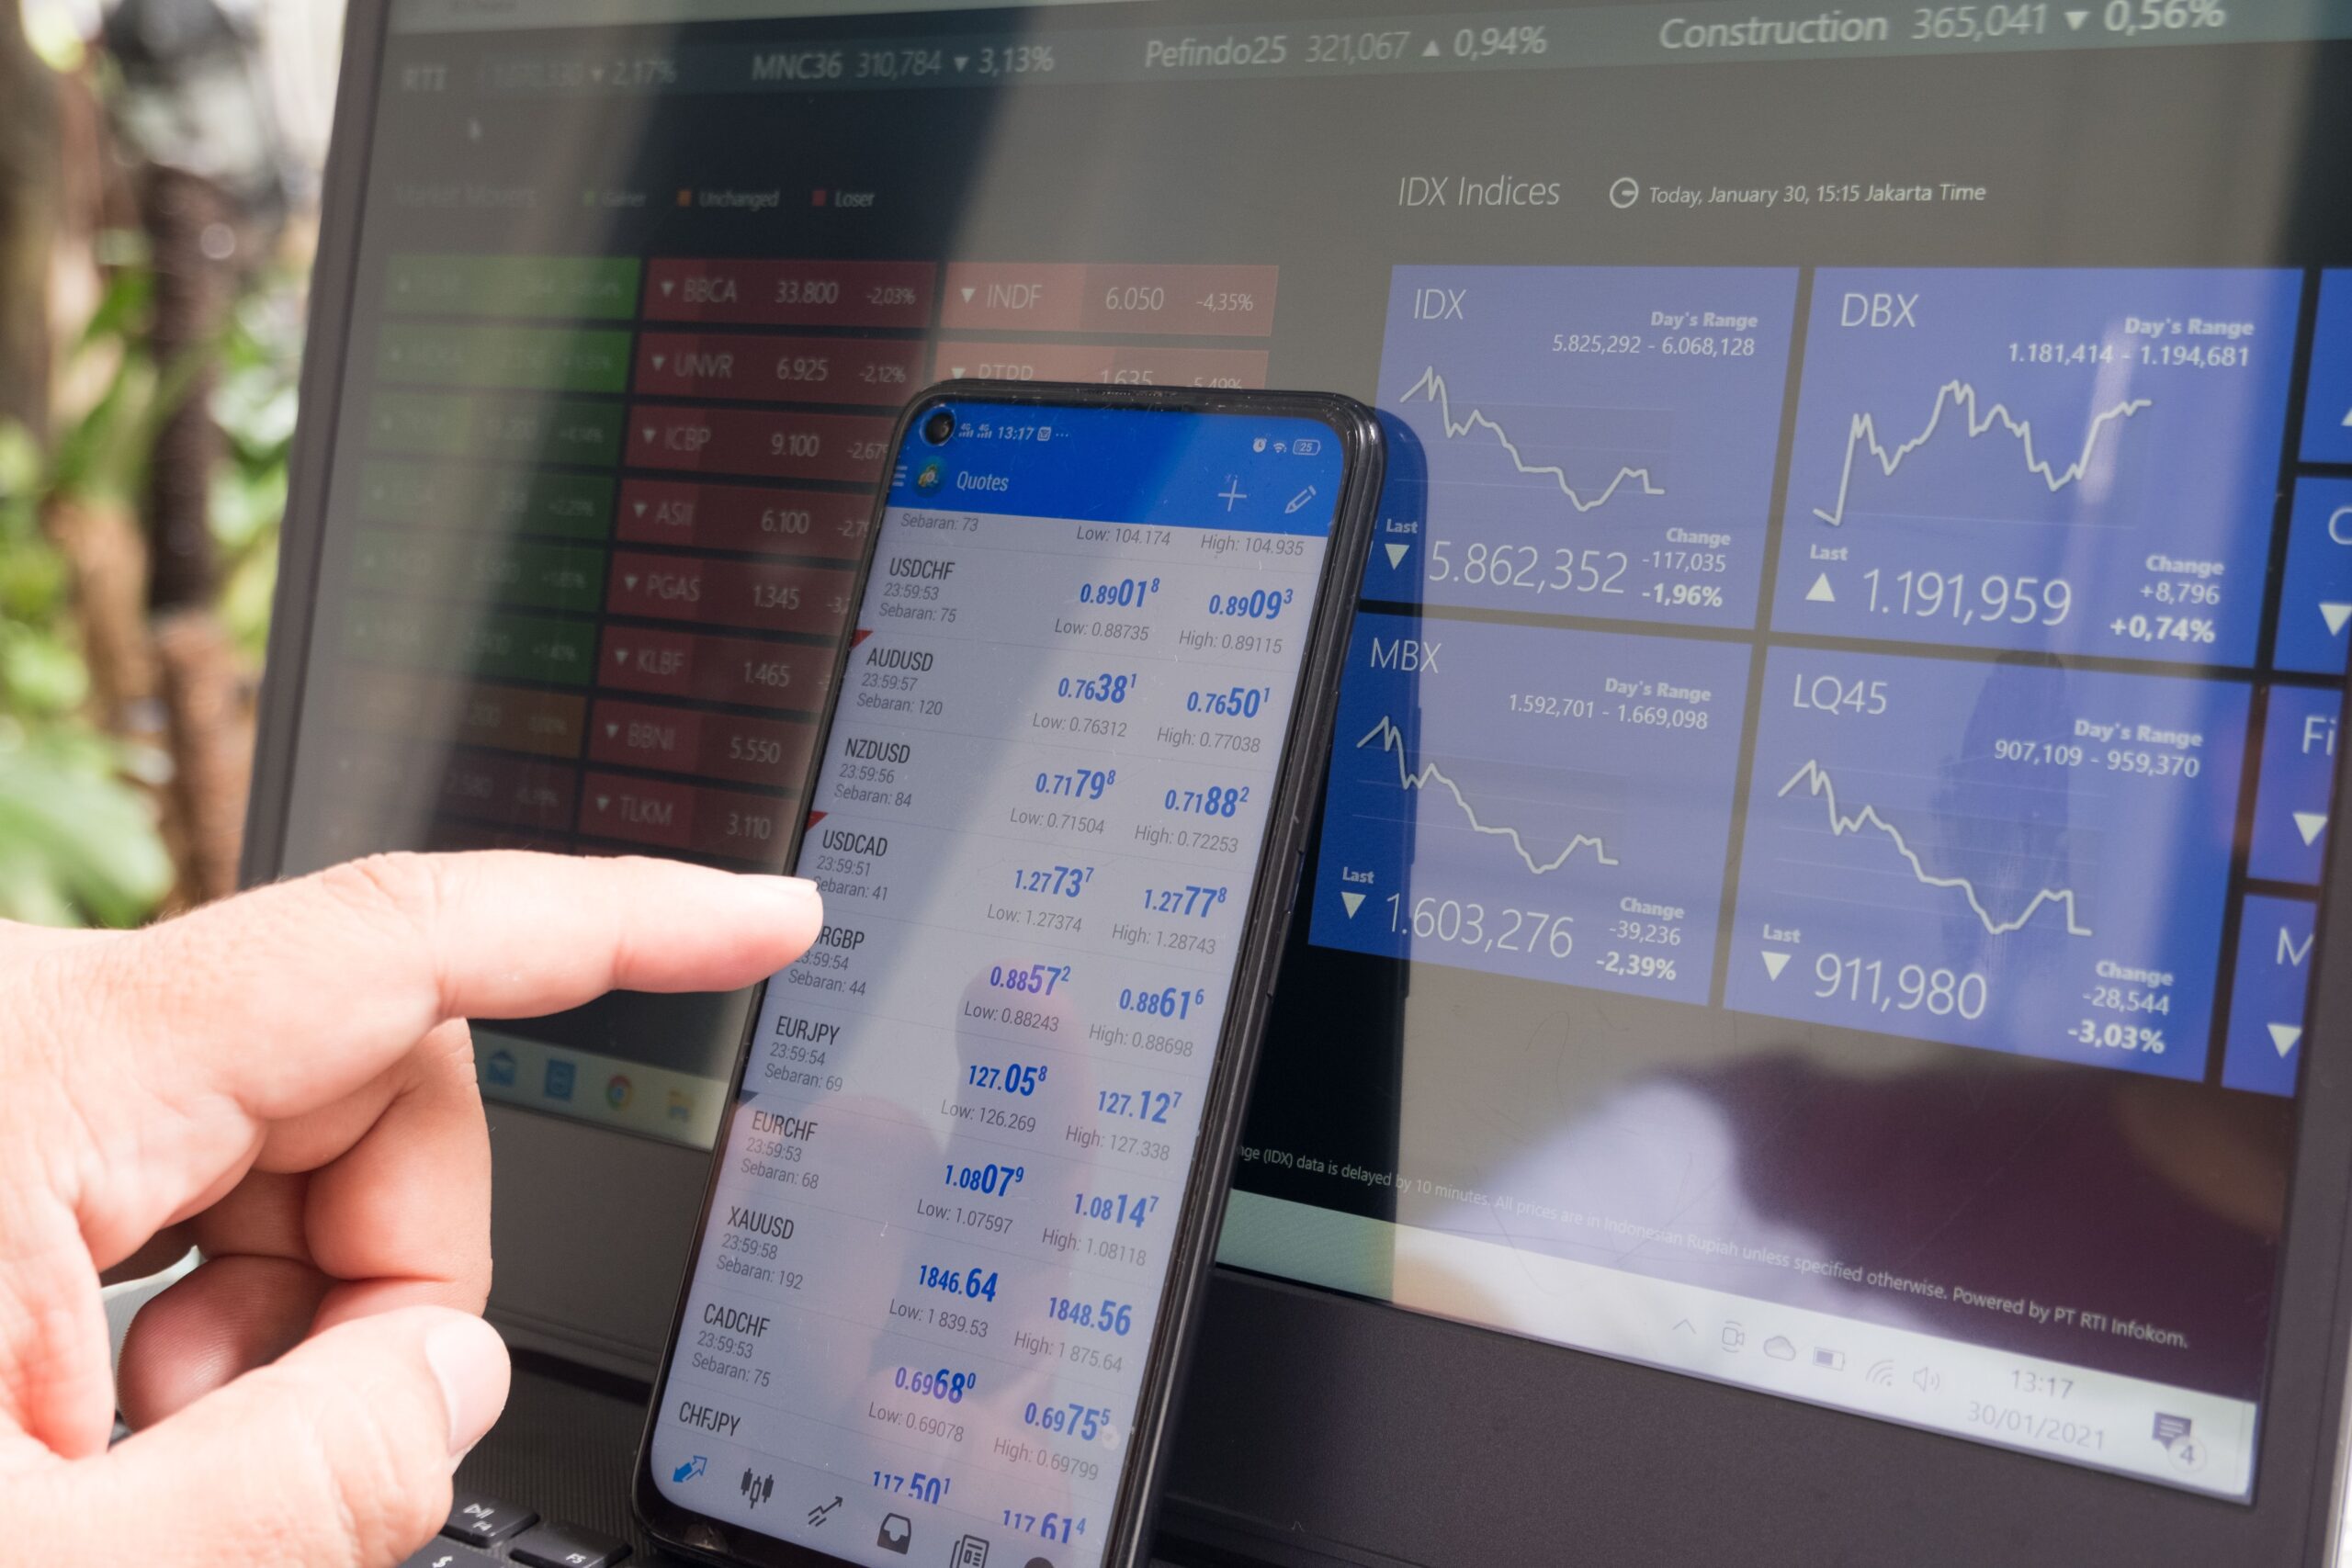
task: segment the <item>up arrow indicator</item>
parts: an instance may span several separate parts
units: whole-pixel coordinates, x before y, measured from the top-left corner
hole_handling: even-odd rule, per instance
[[[1365,895],[1358,892],[1342,892],[1340,896],[1348,918],[1353,919],[1365,898]]]
[[[1391,542],[1384,547],[1393,570],[1400,567],[1411,548],[1408,544]]]
[[[2344,427],[2352,428],[2352,409],[2348,409],[2341,423]]]
[[[1766,950],[1760,953],[1770,979],[1777,981],[1792,956],[1790,953]]]
[[[2086,24],[2090,13],[2086,10],[2072,10],[2064,13],[2071,30],[2078,30]]]
[[[2332,635],[2341,635],[2348,622],[2352,622],[2352,603],[2341,602],[2320,602],[2318,608]]]
[[[2297,812],[2292,814],[2296,826],[2303,842],[2308,846],[2315,842],[2316,839],[2327,828],[2328,815],[2319,813]]]
[[[1424,58],[1441,58],[1442,52],[1436,39],[1431,39],[1427,43],[1422,53]]]
[[[1808,602],[1826,603],[1836,603],[1836,598],[1832,585],[1825,571],[1818,576],[1815,582],[1808,591],[1805,596]]]
[[[2303,1031],[2300,1026],[2274,1023],[2266,1026],[2280,1058],[2289,1055],[2299,1042]]]

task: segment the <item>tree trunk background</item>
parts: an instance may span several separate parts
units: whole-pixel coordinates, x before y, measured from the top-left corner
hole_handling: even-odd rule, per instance
[[[148,470],[144,511],[148,548],[147,597],[159,690],[173,764],[168,836],[180,868],[180,901],[194,905],[234,892],[254,739],[243,698],[244,674],[212,607],[218,576],[209,513],[211,481],[226,453],[225,440],[209,410],[218,378],[211,355],[235,299],[238,217],[227,196],[207,178],[165,165],[151,164],[141,184],[141,218],[151,240],[155,283],[149,342],[154,363],[166,378],[186,374],[185,392],[158,427]]]
[[[179,901],[193,906],[236,892],[254,730],[244,672],[224,629],[208,605],[161,614],[154,621],[153,641],[174,768],[172,846],[180,867]]]
[[[155,366],[167,378],[185,374],[185,392],[158,426],[147,474],[146,523],[152,556],[148,585],[150,607],[158,615],[210,604],[217,583],[209,522],[209,486],[226,446],[209,408],[218,379],[210,354],[234,299],[234,212],[225,196],[209,179],[163,164],[152,164],[141,184],[141,218],[150,238],[155,283],[149,344]]]
[[[51,367],[48,311],[52,227],[62,193],[57,90],[54,79],[26,40],[19,0],[0,0],[0,420],[22,423],[39,438],[46,434]]]

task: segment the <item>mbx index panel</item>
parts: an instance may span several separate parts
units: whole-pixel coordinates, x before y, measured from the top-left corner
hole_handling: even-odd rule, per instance
[[[897,403],[933,376],[1330,388],[1376,402],[1396,448],[1223,1257],[1257,1273],[2231,1501],[2256,1495],[2269,1357],[2319,964],[2352,588],[2352,14],[2324,5],[1612,6],[1487,13],[1121,5],[765,20],[418,0],[393,6],[373,137],[284,857],[289,870],[388,845],[510,843],[779,864]],[[708,1142],[744,1007],[624,998],[484,1040],[483,1088],[494,1100],[684,1142]]]

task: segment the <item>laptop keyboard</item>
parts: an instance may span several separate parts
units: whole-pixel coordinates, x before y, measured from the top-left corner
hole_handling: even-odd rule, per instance
[[[527,1568],[612,1568],[630,1555],[628,1543],[582,1527],[544,1520],[526,1506],[460,1489],[439,1537],[408,1559],[401,1568],[508,1568],[518,1563]]]

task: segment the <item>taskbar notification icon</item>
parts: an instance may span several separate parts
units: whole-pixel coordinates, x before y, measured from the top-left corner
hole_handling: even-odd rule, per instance
[[[2195,1473],[2203,1468],[2207,1456],[2206,1447],[2202,1439],[2194,1435],[2192,1420],[2188,1417],[2158,1412],[2154,1416],[2152,1437],[2165,1450],[2176,1469],[2184,1473]]]

